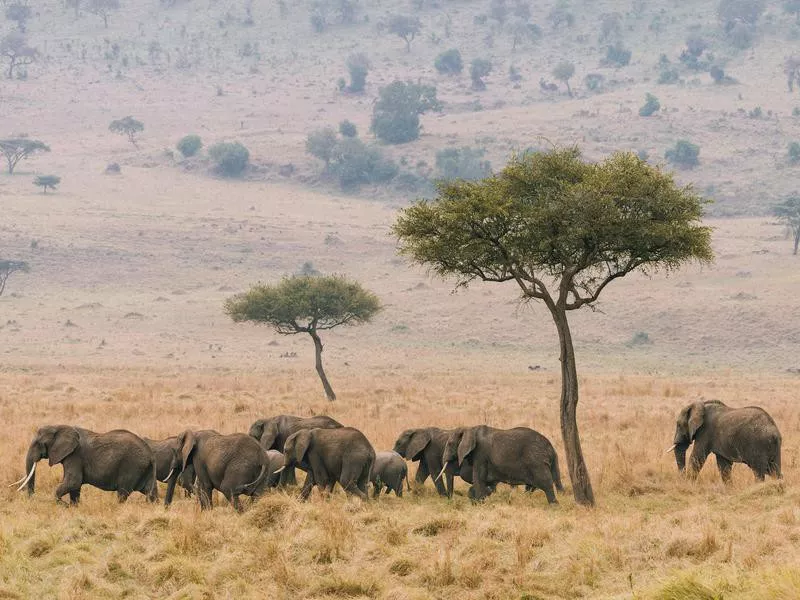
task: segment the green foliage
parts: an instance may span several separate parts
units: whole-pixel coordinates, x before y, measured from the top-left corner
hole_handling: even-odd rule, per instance
[[[441,178],[447,180],[457,179],[466,180],[474,180],[486,178],[491,172],[491,165],[489,161],[482,160],[485,154],[485,150],[481,148],[462,147],[460,148],[447,148],[437,152],[435,163]]]
[[[50,152],[50,147],[38,140],[33,140],[26,137],[0,139],[0,152],[6,159],[8,167],[8,173],[12,174],[20,161],[37,152]]]
[[[8,20],[16,21],[20,32],[25,32],[27,20],[32,16],[32,11],[31,7],[24,4],[17,4],[19,3],[9,5],[6,10],[5,15]]]
[[[398,174],[398,166],[392,161],[384,157],[379,148],[367,145],[358,138],[343,138],[337,142],[331,153],[329,171],[336,177],[341,188],[347,190],[356,188],[362,184],[384,183],[393,179]]]
[[[351,81],[346,90],[352,93],[359,93],[364,91],[366,82],[367,75],[371,66],[369,59],[364,53],[356,53],[349,56],[346,62]]]
[[[552,71],[552,75],[558,80],[563,82],[567,89],[568,95],[573,96],[569,84],[569,79],[574,75],[575,69],[574,64],[568,61],[560,61]]]
[[[441,110],[441,105],[436,96],[436,87],[409,82],[395,81],[379,90],[379,100],[374,105],[371,129],[381,141],[391,144],[400,144],[418,139],[420,129],[419,116],[431,110],[436,111]]]
[[[286,334],[327,330],[344,325],[356,325],[370,321],[382,308],[377,296],[365,289],[357,282],[338,275],[328,276],[301,275],[284,278],[280,283],[273,285],[256,284],[246,292],[227,299],[224,306],[225,312],[236,322],[252,322],[270,325],[279,333]]]
[[[664,85],[677,83],[680,78],[678,71],[675,69],[670,67],[666,67],[661,69],[658,80],[658,84]]]
[[[709,73],[713,80],[715,84],[722,84],[726,78],[724,70],[720,67],[715,65],[710,68]]]
[[[203,145],[200,136],[193,134],[185,136],[177,143],[176,147],[184,157],[193,157],[199,152]]]
[[[9,278],[13,273],[20,272],[29,272],[30,268],[27,262],[10,260],[0,258],[0,296],[2,296]]]
[[[548,14],[547,19],[551,24],[554,30],[555,29],[572,27],[575,22],[575,16],[569,9],[568,2],[561,0]]]
[[[356,125],[349,120],[345,119],[339,123],[339,132],[343,137],[352,138],[357,137],[357,129]]]
[[[790,164],[795,165],[800,163],[800,142],[795,142],[790,143],[787,150],[788,160]]]
[[[629,64],[631,57],[631,51],[625,48],[621,42],[618,42],[614,44],[607,46],[606,56],[605,60],[607,64],[619,67],[625,66]]]
[[[144,124],[131,116],[127,116],[121,119],[112,121],[109,126],[109,130],[120,135],[126,135],[131,143],[135,146],[137,146],[136,137],[137,134],[144,130]]]
[[[249,164],[249,152],[245,146],[238,142],[228,143],[224,142],[213,144],[209,149],[209,155],[215,163],[217,172],[224,176],[231,177],[240,176]]]
[[[55,191],[56,187],[60,184],[61,180],[60,176],[52,175],[42,175],[36,177],[33,183],[38,187],[42,187],[44,193],[47,193],[47,189],[49,188]]]
[[[660,102],[657,97],[647,92],[645,100],[645,104],[639,109],[639,115],[643,117],[648,117],[659,111],[661,107]]]
[[[337,143],[337,136],[335,131],[330,127],[316,130],[308,135],[305,143],[306,152],[323,161],[327,167],[329,166],[333,150]]]
[[[388,27],[389,32],[402,38],[406,43],[407,52],[411,51],[411,43],[422,28],[422,23],[418,17],[403,15],[394,15],[389,18]]]
[[[692,168],[699,164],[699,159],[700,147],[684,139],[677,141],[674,147],[665,151],[665,158],[673,165],[683,168]]]
[[[492,64],[488,59],[476,58],[471,62],[470,69],[470,75],[472,83],[472,89],[477,90],[484,90],[486,86],[483,78],[489,75],[492,69]]]
[[[445,74],[452,75],[461,73],[463,69],[463,62],[461,54],[458,49],[453,48],[439,54],[436,58],[434,64],[437,71],[441,74]]]
[[[765,0],[721,0],[718,7],[718,16],[725,30],[729,31],[733,26],[737,22],[755,26],[765,9],[766,5]]]
[[[777,217],[779,221],[784,224],[792,235],[794,242],[794,254],[798,254],[798,246],[800,246],[800,196],[794,195],[785,199],[784,201],[773,206],[773,215]]]
[[[601,74],[597,73],[589,73],[584,78],[584,83],[585,87],[591,91],[597,92],[602,90],[605,82],[605,76]]]

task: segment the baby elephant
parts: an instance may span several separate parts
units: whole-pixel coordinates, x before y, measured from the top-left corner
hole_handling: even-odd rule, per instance
[[[386,487],[386,493],[395,492],[396,496],[402,497],[403,493],[403,484],[404,480],[410,492],[410,485],[408,479],[408,470],[406,462],[397,452],[390,451],[376,453],[375,461],[371,470],[370,480],[373,485],[373,497],[378,497],[385,485]]]

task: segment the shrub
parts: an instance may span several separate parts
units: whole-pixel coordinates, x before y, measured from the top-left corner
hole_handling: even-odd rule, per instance
[[[765,9],[765,0],[721,0],[718,9],[718,16],[725,30],[729,31],[735,23],[745,23],[753,26],[758,22]]]
[[[724,70],[720,67],[715,65],[711,67],[709,72],[715,84],[720,84],[724,82],[725,78],[725,74]]]
[[[452,75],[461,73],[463,70],[463,62],[461,54],[458,49],[453,48],[443,52],[436,57],[434,64],[437,71],[441,74],[445,74]]]
[[[342,120],[339,125],[339,133],[344,137],[348,137],[350,138],[357,137],[357,128],[355,124],[348,120]]]
[[[584,83],[585,87],[591,91],[598,91],[602,90],[605,81],[605,77],[601,74],[595,73],[591,73],[586,75],[584,79]]]
[[[463,148],[449,148],[441,150],[436,153],[436,164],[440,177],[447,180],[455,179],[474,180],[485,178],[491,173],[491,163],[482,159],[486,151],[481,148],[461,147]]]
[[[340,185],[344,189],[351,189],[366,183],[381,183],[389,181],[397,175],[398,167],[393,161],[386,159],[378,148],[369,146],[357,138],[344,138],[339,141],[333,150],[330,165],[330,172],[336,176]]]
[[[699,164],[699,156],[700,150],[699,146],[692,143],[687,140],[678,140],[673,148],[669,149],[665,152],[665,158],[672,164],[682,168],[691,168]]]
[[[436,87],[399,81],[395,81],[379,91],[379,98],[374,107],[371,129],[382,142],[393,144],[400,144],[418,139],[420,130],[419,116],[430,110],[440,110],[441,105],[436,96]]]
[[[789,163],[793,165],[800,163],[800,142],[791,142],[788,146],[787,152],[788,158]]]
[[[707,49],[708,45],[706,41],[701,37],[696,35],[692,35],[687,38],[686,43],[686,51],[691,55],[696,57],[700,57],[705,50]]]
[[[552,71],[552,75],[558,80],[564,82],[569,96],[572,97],[571,89],[569,83],[569,79],[574,75],[575,69],[574,64],[568,61],[560,61]]]
[[[673,68],[665,68],[660,71],[658,83],[663,85],[666,84],[673,84],[679,82],[679,74],[677,70]]]
[[[659,111],[661,107],[660,102],[657,97],[647,92],[645,100],[645,104],[639,109],[639,115],[643,117],[648,117]]]
[[[629,64],[632,52],[624,47],[620,41],[615,44],[607,46],[606,59],[606,63],[612,65],[619,67],[625,66]]]
[[[367,75],[371,65],[367,56],[363,53],[357,53],[348,57],[346,63],[350,76],[351,82],[346,91],[357,93],[364,91]]]
[[[52,175],[41,175],[36,177],[34,181],[34,185],[38,187],[42,187],[45,194],[47,193],[47,189],[49,188],[55,191],[56,187],[60,184],[61,180],[60,176]]]
[[[470,69],[470,75],[472,82],[472,89],[477,90],[483,90],[487,87],[483,79],[484,77],[488,76],[492,69],[492,64],[488,59],[476,58],[471,62]]]
[[[622,25],[620,13],[614,12],[615,13],[605,14],[601,16],[600,34],[599,39],[601,43],[613,40],[622,36]]]
[[[755,34],[754,27],[746,23],[740,22],[736,22],[727,33],[727,39],[733,46],[739,49],[747,49],[752,45]]]
[[[308,135],[306,141],[306,152],[323,161],[327,167],[329,166],[333,150],[337,143],[337,136],[335,131],[330,127],[316,130]]]
[[[176,147],[184,157],[190,157],[195,156],[202,147],[202,139],[197,135],[192,134],[183,137],[177,144]]]
[[[213,145],[209,148],[209,155],[216,165],[216,169],[220,174],[230,177],[235,177],[240,175],[245,170],[249,163],[249,152],[245,146],[238,142],[227,143],[221,142]]]
[[[761,107],[760,106],[756,106],[756,107],[749,111],[748,112],[748,117],[752,119],[761,119],[763,116],[763,111]]]
[[[575,18],[574,14],[570,12],[566,3],[565,2],[561,2],[549,12],[547,18],[554,30],[562,26],[567,27],[572,27],[575,22]]]

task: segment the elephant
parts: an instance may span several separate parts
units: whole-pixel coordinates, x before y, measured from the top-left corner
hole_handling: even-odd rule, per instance
[[[667,452],[674,450],[677,467],[680,472],[685,472],[687,448],[694,443],[690,459],[689,476],[695,479],[710,453],[715,454],[718,468],[723,482],[729,482],[733,463],[740,462],[749,466],[759,481],[763,481],[767,474],[781,479],[781,435],[772,417],[759,407],[732,408],[717,400],[695,402],[683,408],[677,418],[673,445]]]
[[[414,480],[421,486],[429,476],[434,480],[435,487],[439,495],[451,497],[453,488],[453,477],[459,473],[459,469],[455,463],[446,466],[444,483],[436,474],[441,472],[443,466],[442,457],[447,440],[454,430],[446,430],[434,427],[409,429],[402,432],[395,442],[394,451],[404,458],[413,462],[420,461]]]
[[[63,469],[63,479],[55,491],[56,501],[63,504],[62,497],[69,492],[71,505],[78,505],[82,485],[87,484],[106,491],[116,491],[120,502],[124,502],[132,492],[139,491],[152,503],[158,499],[155,456],[149,446],[138,436],[128,430],[115,430],[104,433],[98,433],[82,428],[66,425],[40,427],[30,445],[26,457],[26,475],[19,488],[20,492],[26,485],[29,496],[34,493],[36,464],[43,458],[48,458],[50,467],[61,462]]]
[[[165,506],[169,506],[172,501],[176,484],[180,485],[185,491],[187,497],[192,496],[195,478],[194,468],[190,465],[182,471],[180,449],[177,435],[162,440],[155,440],[147,438],[143,438],[155,455],[157,476],[158,481],[168,483],[164,501]]]
[[[212,494],[214,489],[221,491],[237,512],[242,512],[239,495],[258,496],[262,492],[270,474],[270,460],[267,454],[257,441],[245,434],[239,433],[224,435],[212,430],[195,431],[187,430],[178,436],[178,442],[181,449],[181,468],[184,472],[189,466],[193,467],[197,477],[198,495],[201,509],[212,509]]]
[[[320,415],[307,418],[289,415],[280,415],[269,418],[256,420],[249,429],[249,435],[259,441],[265,450],[275,449],[282,452],[286,441],[291,435],[303,429],[323,428],[327,429],[340,428],[342,424],[328,416]],[[295,469],[287,467],[280,475],[280,485],[296,485]]]
[[[307,471],[307,477],[300,496],[302,500],[307,500],[316,484],[321,490],[332,491],[337,480],[348,494],[354,495],[367,500],[367,487],[376,455],[373,447],[361,431],[347,427],[331,429],[302,429],[287,439],[284,448],[287,468],[297,466]]]
[[[457,464],[462,472],[472,462],[470,497],[478,502],[492,493],[496,483],[526,486],[526,490],[543,489],[549,504],[558,503],[553,489],[563,492],[557,455],[550,441],[543,435],[527,427],[519,427],[505,430],[482,425],[473,427],[456,429],[448,438],[443,454],[443,473],[449,464]]]
[[[394,490],[397,497],[402,497],[403,493],[403,486],[404,480],[410,491],[410,485],[408,481],[408,469],[405,460],[396,452],[392,451],[376,453],[375,461],[371,471],[370,480],[373,485],[373,497],[378,497],[385,485],[387,494]]]

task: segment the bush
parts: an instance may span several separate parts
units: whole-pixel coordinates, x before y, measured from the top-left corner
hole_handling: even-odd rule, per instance
[[[752,45],[755,34],[754,26],[743,22],[737,22],[726,32],[728,41],[735,47],[739,49],[747,49]]]
[[[629,64],[632,52],[624,47],[620,41],[618,43],[608,46],[606,54],[606,63],[612,65],[619,67],[626,66]]]
[[[699,159],[700,147],[686,140],[679,140],[672,149],[665,151],[665,158],[672,164],[682,168],[691,168],[699,164]]]
[[[800,142],[791,142],[788,146],[787,154],[789,163],[793,165],[800,163]]]
[[[659,111],[661,107],[660,102],[657,97],[647,92],[646,96],[645,103],[639,110],[639,115],[643,117],[648,117]]]
[[[420,130],[419,116],[430,110],[440,110],[441,105],[436,97],[436,88],[409,82],[395,81],[388,86],[380,89],[379,98],[374,107],[371,129],[381,141],[391,144],[400,144],[418,139]]]
[[[730,30],[736,23],[743,23],[755,26],[765,9],[765,0],[721,0],[718,9],[718,16],[726,32]]]
[[[352,138],[357,137],[357,128],[355,124],[348,120],[343,120],[339,125],[339,133],[344,137]]]
[[[306,141],[306,152],[323,161],[328,168],[331,159],[333,150],[337,143],[337,136],[335,131],[330,127],[316,130],[308,135]]]
[[[366,183],[382,183],[392,180],[397,174],[399,169],[393,161],[386,159],[378,148],[368,146],[362,141],[357,138],[344,138],[339,141],[333,150],[330,165],[330,172],[336,176],[342,189],[351,189]]]
[[[492,69],[492,63],[487,59],[477,58],[472,61],[470,67],[470,75],[472,82],[472,89],[477,90],[483,90],[487,87],[483,79],[484,77],[488,76]]]
[[[604,85],[605,77],[601,74],[595,73],[591,73],[586,75],[584,79],[584,83],[585,87],[591,91],[601,91]]]
[[[715,65],[711,67],[709,72],[715,84],[722,84],[725,80],[725,74],[724,70],[720,67]]]
[[[245,146],[238,142],[227,143],[222,142],[212,145],[209,149],[209,155],[216,164],[216,170],[224,176],[233,177],[239,176],[245,170],[249,163],[249,152]]]
[[[485,178],[491,173],[491,163],[482,159],[486,151],[481,148],[461,147],[463,148],[449,148],[441,150],[436,153],[436,164],[440,177],[447,180],[455,179],[474,180]]]
[[[461,54],[458,49],[453,48],[439,54],[436,58],[434,64],[437,71],[441,74],[445,74],[452,75],[461,73],[463,70],[463,62]]]
[[[663,85],[668,84],[673,84],[679,82],[679,74],[677,70],[673,68],[665,68],[660,71],[658,83]]]
[[[351,82],[346,91],[354,93],[359,93],[364,91],[367,75],[371,65],[367,56],[363,53],[357,53],[348,57],[346,63],[350,76]]]
[[[197,153],[203,146],[201,138],[197,135],[192,134],[184,137],[177,143],[176,147],[184,157],[189,157],[195,156]]]

